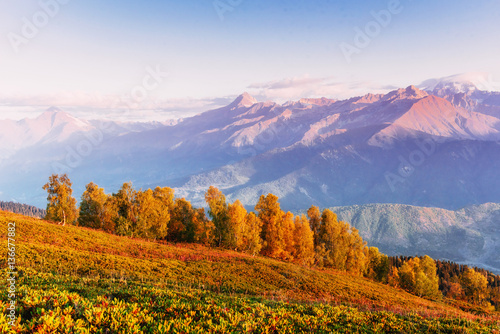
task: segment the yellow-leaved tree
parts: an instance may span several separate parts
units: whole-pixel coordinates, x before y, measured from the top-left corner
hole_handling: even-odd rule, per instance
[[[412,258],[405,262],[403,264],[399,270],[399,285],[403,288],[421,297],[426,297],[436,299],[441,298],[442,294],[439,290],[439,281],[435,261],[427,255],[421,259],[417,257]]]
[[[245,230],[247,211],[239,200],[237,200],[233,203],[228,205],[228,221],[226,241],[226,245],[225,246],[231,249],[242,249],[244,241],[243,238],[243,234]]]
[[[212,245],[214,242],[214,224],[206,218],[203,208],[197,209],[193,208],[190,202],[183,198],[176,198],[173,207],[170,213],[170,220],[168,228],[168,240],[176,242],[194,242],[208,245]]]
[[[285,249],[285,245],[282,224],[284,214],[280,207],[278,200],[278,197],[270,193],[267,196],[261,195],[258,202],[255,207],[255,211],[258,213],[258,217],[262,223],[262,232],[263,246],[261,253],[266,256],[277,258],[281,256]]]
[[[136,216],[136,212],[137,208],[135,204],[137,192],[133,187],[131,182],[125,182],[116,194],[113,194],[117,208],[118,212],[118,218],[116,221],[116,233],[120,235],[132,236],[135,230],[137,221]]]
[[[230,235],[229,216],[228,207],[225,196],[219,189],[211,185],[205,194],[205,200],[209,207],[208,213],[215,227],[214,233],[214,237],[216,245],[226,247],[231,247]]]
[[[78,214],[76,203],[76,199],[72,195],[72,184],[67,174],[60,175],[56,174],[52,174],[49,178],[49,182],[44,185],[43,189],[47,191],[48,195],[47,199],[48,201],[45,219],[60,222],[63,226],[67,223],[73,223],[77,220]]]
[[[284,260],[289,260],[287,261],[293,260],[295,251],[295,246],[294,229],[295,231],[294,215],[290,212],[286,212],[283,216],[281,223],[281,227],[283,238],[284,248],[280,258]]]
[[[390,264],[388,256],[380,252],[377,247],[365,247],[366,266],[365,269],[365,276],[371,278],[380,282],[387,283],[390,269]]]
[[[486,277],[480,273],[471,268],[469,268],[460,275],[460,283],[466,298],[470,302],[479,305],[483,304],[488,296],[488,282]]]
[[[327,208],[322,212],[322,220],[318,237],[318,245],[316,248],[316,255],[318,264],[322,266],[331,267],[340,270],[348,271],[355,274],[360,275],[364,272],[366,262],[364,249],[365,244],[359,234],[357,229],[353,228],[347,223],[337,219],[337,215]]]
[[[249,254],[254,255],[259,254],[262,248],[262,241],[261,237],[262,227],[262,222],[252,211],[246,215],[242,233],[241,237],[243,242],[240,245],[240,250]]]
[[[309,222],[305,215],[295,216],[294,229],[294,249],[293,256],[296,262],[298,262],[304,265],[312,265],[314,262],[314,258],[315,254],[314,249],[314,234],[310,227]]]
[[[163,239],[167,237],[168,225],[170,218],[168,207],[164,205],[161,198],[156,197],[154,193],[150,188],[145,191],[141,191],[137,192],[134,204],[136,207],[135,211],[136,215],[136,223],[134,236],[137,236],[150,239]]]
[[[319,207],[313,205],[308,209],[307,213],[309,220],[310,229],[311,229],[314,235],[314,247],[318,246],[318,238],[320,230],[322,218],[321,220],[321,214],[319,208]]]
[[[105,194],[104,189],[92,182],[86,185],[86,189],[82,195],[80,204],[80,208],[78,220],[78,225],[92,228],[101,229],[111,233],[115,233],[115,222],[118,218],[118,208],[116,204],[116,199],[112,196]]]

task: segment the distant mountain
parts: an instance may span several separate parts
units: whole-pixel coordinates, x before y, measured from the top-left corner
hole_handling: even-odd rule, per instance
[[[45,144],[54,141],[61,142],[68,139],[73,133],[89,131],[92,127],[88,122],[77,119],[63,112],[56,108],[51,108],[35,119],[25,119],[18,121],[5,120],[0,122],[0,149],[1,158],[5,158],[19,150],[37,144]]]
[[[144,131],[164,126],[167,123],[157,122],[125,122],[103,121],[99,120],[89,121],[76,118],[56,107],[51,107],[39,116],[35,118],[26,118],[19,121],[5,120],[0,120],[0,159],[4,159],[8,158],[13,154],[22,149],[35,146],[43,146],[71,141],[76,136],[83,134],[91,134],[97,132],[107,135],[117,136],[132,132]]]
[[[23,144],[9,152],[9,158],[0,162],[0,195],[41,206],[46,202],[41,187],[52,172],[67,172],[74,183],[75,195],[80,196],[86,183],[93,181],[104,187],[109,192],[116,191],[123,181],[132,181],[137,188],[160,185],[175,187],[178,196],[185,196],[197,205],[204,205],[203,194],[210,185],[218,186],[231,200],[240,199],[246,206],[253,206],[261,194],[272,192],[279,196],[283,207],[288,210],[299,210],[312,204],[324,207],[374,203],[395,203],[456,209],[468,205],[500,201],[500,102],[499,93],[480,90],[462,78],[438,80],[424,90],[411,86],[382,94],[370,94],[341,101],[324,98],[291,101],[284,104],[257,101],[245,92],[227,106],[206,112],[169,126],[154,124],[133,129],[113,122],[108,128],[104,122],[81,121],[56,111],[49,111],[31,124],[36,131],[17,123],[26,133],[13,141]],[[36,134],[31,140],[28,134],[32,132]],[[0,127],[10,127],[12,123]]]
[[[46,214],[46,210],[42,209],[29,205],[18,203],[10,202],[6,202],[0,201],[0,210],[7,211],[20,214],[27,216],[39,218],[44,218]]]
[[[361,235],[370,245],[378,247],[382,252],[391,255],[422,255],[426,254],[438,259],[447,259],[457,262],[479,266],[500,274],[500,204],[488,203],[486,204],[469,206],[459,210],[452,211],[436,208],[424,207],[396,204],[370,204],[331,208],[338,216],[340,220],[347,221],[360,230]]]
[[[498,117],[500,110],[500,92],[494,91],[498,88],[498,84],[491,82],[484,73],[464,73],[466,74],[455,75],[443,78],[428,80],[421,84],[420,87],[437,96],[445,98],[455,105],[468,110],[474,110],[481,113]],[[480,90],[477,85],[484,87]]]

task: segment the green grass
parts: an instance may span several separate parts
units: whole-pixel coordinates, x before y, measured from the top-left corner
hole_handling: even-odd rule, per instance
[[[40,220],[0,211],[2,247],[6,247],[7,222],[16,222],[17,260],[23,273],[18,279],[20,324],[21,332],[50,332],[51,327],[56,332],[78,332],[84,329],[94,332],[115,326],[114,332],[160,332],[160,324],[166,332],[288,332],[308,332],[310,328],[320,332],[338,331],[371,333],[382,332],[404,333],[421,331],[458,333],[481,332],[490,333],[499,328],[499,315],[480,309],[481,316],[463,311],[443,301],[432,301],[419,298],[403,291],[362,278],[331,270],[321,270],[225,250],[214,249],[192,244],[163,244],[115,236],[98,231],[72,226],[59,226]],[[6,300],[6,291],[2,291],[2,301]],[[1,261],[4,267],[7,258],[1,257]],[[6,303],[0,306],[5,311]]]

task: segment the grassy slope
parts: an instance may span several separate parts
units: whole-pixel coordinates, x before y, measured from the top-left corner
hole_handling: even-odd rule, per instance
[[[366,310],[379,309],[393,311],[399,314],[417,313],[426,317],[437,317],[473,319],[477,317],[441,302],[434,302],[419,298],[400,290],[365,279],[330,270],[318,270],[261,257],[253,257],[232,251],[212,249],[197,245],[180,245],[162,244],[115,236],[94,230],[71,226],[59,226],[40,220],[5,212],[0,212],[0,232],[3,248],[6,243],[7,222],[16,222],[17,244],[17,261],[21,266],[43,272],[50,272],[61,278],[66,274],[72,276],[107,279],[116,283],[131,282],[140,283],[176,291],[193,288],[197,291],[221,292],[230,297],[255,296],[288,301],[327,302],[354,306]],[[1,258],[2,265],[6,262],[5,258]]]

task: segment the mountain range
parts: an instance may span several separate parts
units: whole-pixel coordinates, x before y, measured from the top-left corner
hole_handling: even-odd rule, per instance
[[[67,172],[74,183],[75,195],[80,196],[86,183],[93,181],[102,186],[109,192],[116,191],[123,182],[132,181],[136,187],[168,186],[176,188],[176,194],[190,199],[195,205],[203,205],[203,194],[210,185],[218,186],[231,200],[238,198],[247,206],[253,206],[261,194],[272,192],[279,196],[283,209],[300,210],[312,204],[324,207],[374,203],[394,203],[455,209],[468,205],[500,201],[500,180],[497,176],[500,165],[500,93],[479,90],[472,82],[448,79],[428,83],[424,90],[413,86],[394,90],[386,94],[369,94],[344,100],[334,100],[326,98],[306,98],[281,104],[273,102],[259,102],[247,93],[240,95],[229,105],[188,118],[167,123],[128,123],[98,120],[92,121],[78,119],[56,108],[51,108],[37,118],[18,121],[0,121],[0,199],[44,206],[45,195],[41,187],[52,173]]]

